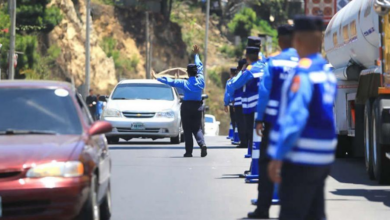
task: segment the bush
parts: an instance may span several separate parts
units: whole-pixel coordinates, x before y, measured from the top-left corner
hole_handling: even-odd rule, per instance
[[[251,31],[255,25],[256,21],[256,13],[250,8],[243,8],[239,13],[235,14],[234,18],[228,23],[228,27],[230,32],[241,37],[241,39],[245,39],[249,36]]]
[[[208,76],[214,83],[215,84],[219,87],[222,87],[222,84],[221,79],[217,73],[218,72],[214,69],[215,70],[209,70],[208,72]]]

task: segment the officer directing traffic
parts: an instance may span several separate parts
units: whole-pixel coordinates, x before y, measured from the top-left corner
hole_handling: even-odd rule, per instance
[[[334,153],[337,143],[333,112],[333,106],[337,88],[337,80],[333,74],[326,65],[326,61],[318,52],[322,39],[323,20],[318,17],[297,16],[294,20],[294,46],[297,50],[300,60],[298,66],[294,71],[292,80],[287,80],[283,87],[280,111],[277,123],[273,128],[270,134],[270,144],[267,152],[272,158],[268,168],[270,178],[274,182],[281,183],[279,194],[281,204],[280,219],[284,220],[288,219],[301,220],[307,219],[314,220],[326,220],[324,200],[324,190],[325,180],[329,174],[331,165],[334,160]]]
[[[258,192],[257,207],[255,211],[248,214],[248,218],[256,219],[257,218],[269,218],[269,210],[272,203],[272,199],[274,190],[274,185],[269,178],[267,172],[268,164],[270,160],[267,155],[267,151],[269,140],[269,133],[275,123],[278,116],[280,106],[281,90],[283,84],[286,78],[288,78],[292,71],[298,65],[298,56],[296,50],[292,48],[293,28],[291,25],[285,25],[278,27],[278,42],[281,49],[281,53],[277,54],[270,58],[267,63],[268,69],[265,73],[259,87],[259,99],[257,108],[256,129],[257,134],[263,137],[260,148],[259,169],[259,177]]]
[[[193,48],[195,55],[195,64],[188,64],[187,71],[189,78],[188,80],[176,79],[174,80],[170,78],[164,77],[158,78],[157,80],[163,83],[171,86],[180,88],[184,91],[184,95],[183,102],[181,106],[181,115],[184,132],[185,140],[185,147],[186,151],[183,157],[192,157],[193,147],[193,139],[192,135],[194,135],[198,144],[201,149],[201,157],[207,157],[207,148],[204,139],[204,135],[202,131],[202,117],[203,107],[202,94],[205,84],[203,73],[203,65],[198,55],[199,51],[199,47],[196,44]]]

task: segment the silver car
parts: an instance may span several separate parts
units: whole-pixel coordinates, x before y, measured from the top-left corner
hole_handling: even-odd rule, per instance
[[[127,140],[134,138],[150,138],[154,140],[161,138],[170,138],[172,144],[178,144],[183,141],[183,132],[180,113],[181,99],[176,89],[161,83],[155,80],[123,80],[116,86],[108,100],[101,119],[112,123],[113,129],[111,133],[106,134],[108,141],[113,144],[118,142],[120,138]]]

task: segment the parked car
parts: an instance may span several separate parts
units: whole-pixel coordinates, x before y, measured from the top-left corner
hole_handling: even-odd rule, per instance
[[[108,122],[99,121],[94,122],[84,102],[75,92],[71,85],[67,83],[44,81],[0,81],[0,92],[1,107],[0,116],[0,197],[0,219],[40,219],[84,219],[88,220],[99,219],[110,219],[111,211],[111,195],[110,191],[111,161],[106,139],[104,133],[111,131],[112,127]]]
[[[175,89],[169,86],[163,84],[155,80],[125,80],[118,83],[108,100],[104,110],[102,119],[111,123],[114,127],[112,131],[106,135],[109,142],[113,144],[118,143],[119,138],[127,140],[134,138],[150,138],[154,140],[161,138],[170,138],[172,144],[178,144],[184,140],[183,130],[181,122],[180,109],[181,104],[179,95]]]
[[[208,136],[219,136],[219,128],[220,122],[216,120],[215,116],[207,114],[205,116],[205,135]]]

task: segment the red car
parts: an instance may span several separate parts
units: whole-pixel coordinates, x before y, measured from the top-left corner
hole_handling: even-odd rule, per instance
[[[81,219],[85,220],[100,219],[110,219],[111,211],[110,179],[111,161],[106,140],[104,133],[110,132],[112,128],[108,122],[98,121],[93,121],[86,105],[70,84],[57,82],[41,81],[0,81],[0,219],[21,219],[38,220]]]

